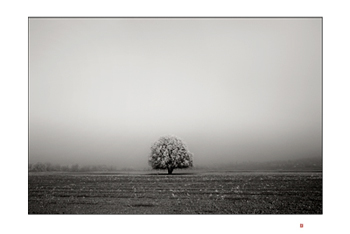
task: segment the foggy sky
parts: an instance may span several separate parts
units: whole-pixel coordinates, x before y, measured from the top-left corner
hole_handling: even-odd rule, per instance
[[[194,165],[209,165],[213,163],[227,163],[253,160],[258,161],[277,159],[290,159],[306,157],[321,157],[321,125],[322,69],[321,18],[295,19],[163,19],[120,18],[110,19],[66,19],[30,18],[29,24],[29,163],[44,162],[67,164],[108,164],[120,167],[146,167],[151,145],[162,135],[176,135],[185,141],[194,156]]]

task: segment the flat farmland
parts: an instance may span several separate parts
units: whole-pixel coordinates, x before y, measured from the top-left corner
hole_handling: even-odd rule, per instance
[[[194,172],[182,173],[175,171],[173,175],[160,174],[148,172],[120,173],[29,173],[28,214],[322,214],[322,172]]]

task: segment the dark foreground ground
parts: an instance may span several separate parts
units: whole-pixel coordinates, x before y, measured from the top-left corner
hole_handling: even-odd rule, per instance
[[[322,214],[322,173],[318,172],[219,172],[205,173],[201,172],[185,173],[175,171],[173,175],[150,173],[95,173],[53,173],[49,174],[43,173],[29,174],[28,214]]]

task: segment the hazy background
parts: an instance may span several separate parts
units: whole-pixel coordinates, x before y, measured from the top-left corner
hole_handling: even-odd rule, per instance
[[[78,19],[40,19],[30,18],[29,23],[29,163],[46,162],[65,164],[107,164],[122,167],[146,168],[151,144],[163,135],[172,134],[183,139],[194,154],[194,165],[222,164],[245,161],[264,161],[277,159],[286,160],[298,158],[317,157],[321,159],[321,79],[322,46],[321,41],[321,19]]]

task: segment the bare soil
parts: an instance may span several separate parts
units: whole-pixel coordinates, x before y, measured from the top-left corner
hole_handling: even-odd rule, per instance
[[[161,174],[153,172],[115,173],[32,173],[29,176],[28,214],[322,214],[322,172],[195,172],[185,173],[174,171],[173,175]]]

